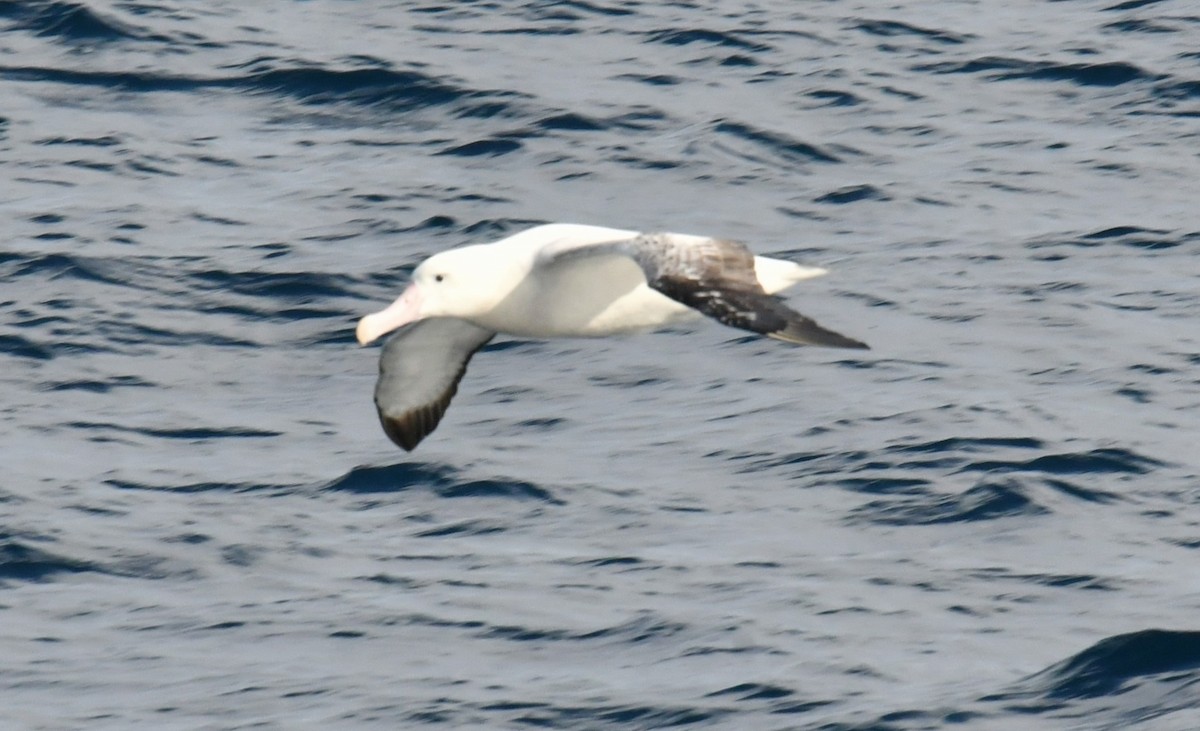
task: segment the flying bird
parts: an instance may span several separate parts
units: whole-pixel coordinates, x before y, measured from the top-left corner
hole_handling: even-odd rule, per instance
[[[450,402],[472,356],[498,333],[531,338],[595,337],[656,329],[705,315],[721,323],[792,344],[867,349],[867,344],[824,328],[772,296],[798,282],[827,273],[823,269],[755,255],[741,243],[708,237],[671,233],[648,233],[577,224],[548,224],[531,228],[493,243],[459,247],[430,256],[414,270],[411,283],[389,307],[360,319],[355,335],[362,346],[396,330],[382,350],[374,399],[383,429],[394,443],[409,452],[436,428]]]

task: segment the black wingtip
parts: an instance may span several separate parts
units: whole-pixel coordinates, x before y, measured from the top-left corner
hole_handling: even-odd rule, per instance
[[[398,415],[379,411],[380,422],[385,433],[392,442],[407,452],[411,452],[430,434],[436,429],[457,387],[451,389],[436,402]]]
[[[414,430],[411,423],[406,420],[388,417],[381,414],[381,424],[385,433],[392,442],[407,452],[412,452],[428,433]]]
[[[799,345],[806,345],[861,350],[870,350],[869,346],[865,343],[822,327],[810,319],[801,316],[790,319],[784,328],[774,332],[766,333],[767,336],[781,341]]]

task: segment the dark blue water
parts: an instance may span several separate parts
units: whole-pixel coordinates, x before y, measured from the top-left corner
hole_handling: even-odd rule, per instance
[[[4,729],[876,729],[1144,729],[1200,729],[1200,286],[1200,11],[1182,0],[970,3],[327,2],[0,2],[0,694]],[[833,271],[791,294],[798,310],[874,346],[869,353],[784,347],[708,323],[654,335],[596,341],[498,341],[476,358],[442,427],[411,456],[397,451],[379,430],[371,401],[378,349],[354,346],[354,320],[391,300],[423,256],[551,220],[714,234]]]

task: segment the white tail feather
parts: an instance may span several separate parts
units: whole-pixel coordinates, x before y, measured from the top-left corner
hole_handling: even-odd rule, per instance
[[[772,294],[783,290],[801,281],[826,274],[828,270],[818,267],[812,267],[800,265],[793,262],[759,256],[755,256],[755,273],[762,287],[767,293]]]

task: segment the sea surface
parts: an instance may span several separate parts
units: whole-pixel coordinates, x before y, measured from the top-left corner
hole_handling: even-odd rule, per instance
[[[37,1],[0,2],[0,722],[2,730],[580,729],[1190,731],[1200,728],[1200,5],[1187,0],[866,2],[577,0],[565,2]],[[497,340],[476,357],[440,429],[409,455],[381,433],[371,401],[379,348],[355,345],[355,320],[391,302],[426,255],[552,220],[716,235],[832,272],[788,293],[792,306],[873,350],[794,348],[707,322],[659,333],[599,340]]]

